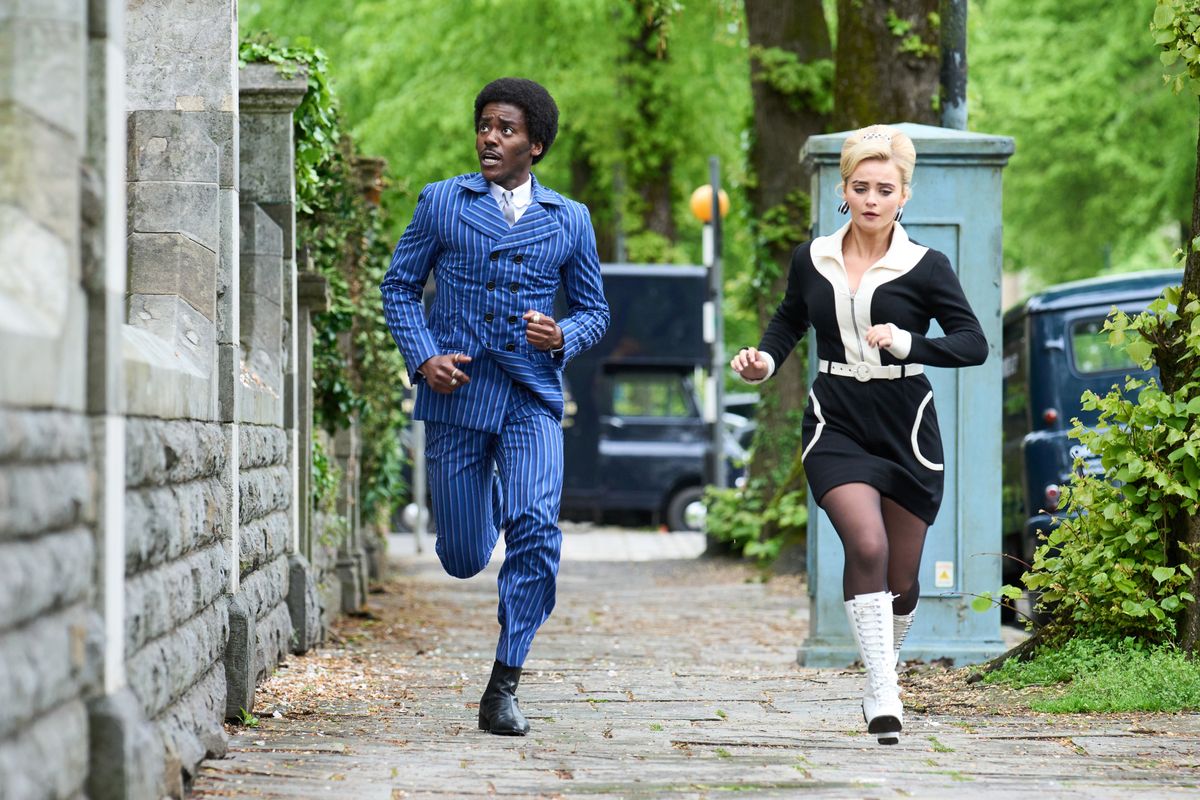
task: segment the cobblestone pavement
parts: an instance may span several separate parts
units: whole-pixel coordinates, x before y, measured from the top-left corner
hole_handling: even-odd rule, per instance
[[[233,727],[229,755],[203,764],[193,789],[195,798],[719,798],[733,795],[760,798],[1023,797],[1157,798],[1200,795],[1200,716],[1172,715],[1050,717],[1023,710],[998,690],[954,681],[956,697],[927,704],[911,696],[904,737],[897,747],[880,747],[865,735],[856,699],[862,677],[852,671],[799,669],[794,658],[808,619],[802,587],[794,578],[759,582],[751,568],[721,559],[628,561],[637,536],[613,547],[597,534],[571,533],[569,537],[592,536],[561,569],[558,607],[539,635],[520,687],[521,703],[533,726],[528,738],[495,737],[476,730],[477,702],[489,672],[495,640],[495,565],[466,583],[446,577],[431,556],[401,555],[383,592],[371,595],[372,614],[340,625],[335,643],[306,657],[294,657],[258,692],[258,727]],[[602,561],[607,546],[618,561]]]

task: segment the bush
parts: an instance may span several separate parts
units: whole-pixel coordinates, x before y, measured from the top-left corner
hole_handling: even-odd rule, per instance
[[[769,507],[763,510],[762,491],[751,480],[744,489],[719,489],[709,486],[705,494],[708,533],[718,540],[727,543],[734,551],[768,564],[777,558],[785,543],[791,540],[795,531],[805,529],[808,517],[806,492],[800,491],[789,492],[775,498]],[[780,531],[775,535],[769,535],[772,530]]]

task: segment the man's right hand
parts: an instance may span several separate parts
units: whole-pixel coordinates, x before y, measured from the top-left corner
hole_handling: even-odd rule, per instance
[[[449,394],[470,381],[466,373],[459,369],[459,365],[464,365],[472,361],[471,357],[461,353],[434,356],[426,360],[418,369],[431,389],[438,393]]]
[[[766,361],[762,359],[757,348],[742,348],[730,362],[731,368],[741,377],[746,380],[753,381],[761,380],[767,376],[768,368]]]

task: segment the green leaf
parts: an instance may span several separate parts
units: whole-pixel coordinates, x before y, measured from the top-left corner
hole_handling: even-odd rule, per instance
[[[1159,57],[1163,66],[1168,67],[1172,66],[1178,61],[1180,54],[1178,50],[1172,49],[1161,51]]]
[[[1161,566],[1154,569],[1152,573],[1154,580],[1160,584],[1174,576],[1176,572],[1174,568]]]
[[[1143,339],[1139,339],[1130,343],[1127,347],[1127,352],[1130,357],[1135,363],[1142,364],[1148,361],[1152,350],[1151,344]]]
[[[1155,10],[1153,18],[1153,23],[1156,28],[1165,28],[1171,25],[1175,17],[1175,13],[1174,9],[1160,3]]]
[[[971,600],[971,609],[978,612],[985,612],[994,607],[995,604],[989,592],[985,592]]]

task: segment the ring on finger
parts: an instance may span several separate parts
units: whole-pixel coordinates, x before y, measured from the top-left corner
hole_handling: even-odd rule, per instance
[[[458,384],[458,380],[456,377],[452,376],[449,383],[452,387],[457,385]]]
[[[535,324],[539,324],[541,320],[541,316],[539,312],[535,312],[532,318],[532,322]]]

